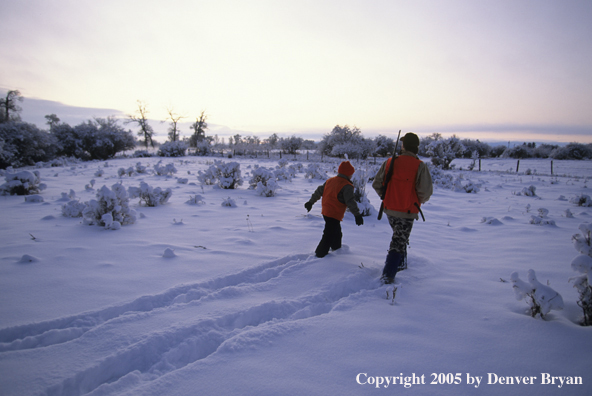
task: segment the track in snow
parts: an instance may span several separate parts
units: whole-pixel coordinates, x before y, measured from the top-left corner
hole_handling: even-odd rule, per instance
[[[46,395],[82,395],[90,393],[103,394],[136,384],[140,381],[149,381],[198,361],[206,359],[217,351],[240,349],[292,331],[300,320],[327,314],[336,308],[347,309],[357,298],[374,293],[380,286],[376,271],[364,268],[346,271],[328,278],[326,265],[331,265],[331,260],[322,260],[306,255],[292,255],[258,265],[242,271],[203,282],[175,287],[160,294],[141,297],[131,302],[97,311],[49,321],[8,328],[0,329],[0,363],[5,357],[8,363],[11,354],[34,354],[40,373],[57,362],[64,362],[53,369],[58,369],[60,381],[37,390]],[[84,362],[69,362],[68,356],[85,355]],[[28,376],[35,377],[35,369]]]

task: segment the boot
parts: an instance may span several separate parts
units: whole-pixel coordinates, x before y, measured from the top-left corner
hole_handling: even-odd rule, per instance
[[[390,284],[394,283],[394,279],[396,274],[403,259],[403,255],[393,250],[390,250],[387,255],[384,268],[383,267],[383,272],[381,280],[384,284]]]

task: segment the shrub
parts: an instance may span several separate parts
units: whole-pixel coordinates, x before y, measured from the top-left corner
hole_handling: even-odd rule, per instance
[[[275,178],[274,172],[264,167],[259,167],[251,171],[251,178],[249,181],[249,189],[256,189],[259,183],[266,185],[269,180],[274,180]]]
[[[582,224],[578,227],[583,234],[577,234],[573,236],[574,246],[580,255],[574,258],[571,263],[571,268],[582,275],[570,278],[569,281],[574,283],[574,287],[578,290],[579,297],[577,304],[583,309],[583,320],[582,324],[586,326],[592,325],[592,286],[590,283],[590,274],[592,274],[592,245],[591,240],[592,228],[592,224]]]
[[[316,163],[309,163],[305,171],[305,178],[315,179],[326,180],[329,178],[326,172],[322,169],[320,164]]]
[[[12,121],[0,124],[0,168],[4,169],[10,166],[17,167],[32,165],[40,161],[50,161],[56,154],[55,138],[48,133],[39,129],[33,124],[23,122]]]
[[[588,159],[592,158],[592,145],[585,145],[577,143],[571,143],[563,147],[557,148],[551,152],[550,156],[555,159],[568,159],[577,160]]]
[[[319,144],[319,149],[321,153],[330,156],[344,156],[346,155],[350,158],[365,158],[375,151],[375,144],[370,140],[363,137],[359,128],[355,127],[352,129],[346,125],[342,127],[337,124],[329,134],[325,135]]]
[[[221,205],[221,206],[228,207],[235,207],[237,206],[235,200],[230,197],[226,198],[228,199],[224,199]]]
[[[555,221],[548,218],[547,216],[549,212],[549,210],[545,208],[539,208],[538,211],[538,215],[531,215],[530,221],[530,224],[539,225],[543,226],[544,225],[549,225],[554,226],[556,225]]]
[[[83,216],[83,212],[87,205],[76,200],[69,200],[66,204],[62,205],[62,215],[66,217],[75,218]]]
[[[136,158],[139,158],[152,157],[152,153],[151,155],[147,150],[135,150],[132,156]]]
[[[303,143],[303,139],[294,135],[288,138],[281,138],[280,141],[280,146],[283,151],[289,154],[296,154],[297,150],[301,147]]]
[[[172,162],[164,166],[162,165],[162,161],[159,161],[158,163],[153,166],[153,168],[156,174],[160,176],[171,176],[175,173],[177,173],[177,170]]]
[[[200,141],[196,142],[195,151],[195,155],[200,156],[205,156],[211,153],[211,145],[209,141],[207,140],[202,140],[204,141]]]
[[[511,280],[517,300],[525,300],[529,306],[529,310],[532,317],[539,315],[542,319],[552,310],[559,310],[563,309],[564,305],[561,295],[548,286],[542,284],[538,281],[534,270],[530,269],[528,272],[528,283],[521,280],[517,272],[511,273]]]
[[[592,205],[592,200],[590,196],[586,194],[581,194],[581,195],[574,197],[570,199],[570,203],[572,203],[578,206],[587,207],[591,207]]]
[[[227,189],[234,189],[243,183],[241,176],[240,164],[236,162],[231,162],[225,163],[221,161],[214,161],[216,162],[205,171],[198,171],[198,179],[202,184],[211,185],[217,183],[220,188]]]
[[[177,141],[171,142],[170,141],[162,144],[159,148],[157,155],[163,157],[178,157],[185,156],[187,151],[188,147],[186,143],[181,141]]]
[[[15,173],[6,173],[5,176],[6,183],[0,186],[0,195],[25,195],[36,194],[45,189],[46,187],[44,183],[40,183],[40,173],[37,171],[22,171]]]
[[[83,217],[83,224],[90,225],[99,225],[112,230],[118,229],[123,225],[136,223],[136,213],[129,208],[129,197],[124,187],[120,184],[114,184],[111,189],[105,186],[98,190],[96,194],[96,198],[88,201],[82,213]]]
[[[201,169],[198,173],[197,178],[200,182],[201,183],[207,185],[214,185],[217,179],[217,175],[216,170],[218,169],[214,166],[210,166],[207,170],[203,171]]]
[[[94,120],[83,123],[74,127],[74,132],[77,137],[82,140],[82,146],[85,152],[93,159],[105,160],[114,157],[117,153],[135,148],[135,141],[131,131],[127,131],[117,124],[117,121],[113,118],[95,118]]]
[[[352,181],[354,188],[354,198],[357,203],[359,209],[362,216],[369,216],[372,214],[373,208],[368,199],[366,192],[366,186],[368,182],[370,174],[367,169],[363,168],[358,168],[352,177]]]
[[[453,160],[462,156],[465,148],[457,137],[454,136],[446,139],[435,140],[427,145],[426,150],[426,154],[431,157],[431,161],[433,165],[440,167],[443,169],[450,169],[450,165]]]
[[[227,163],[222,163],[217,166],[217,172],[218,184],[220,188],[227,189],[234,189],[238,186],[244,184],[241,177],[240,164],[236,162],[229,162]]]
[[[533,157],[533,153],[534,149],[524,145],[519,145],[521,146],[516,146],[512,148],[508,148],[503,152],[502,157],[506,157],[518,159],[530,158]]]
[[[155,207],[166,203],[172,195],[172,190],[168,188],[164,190],[159,187],[154,188],[150,186],[145,182],[141,182],[139,187],[129,187],[128,192],[131,198],[140,198],[140,205],[143,201],[146,206]]]
[[[516,195],[521,195],[533,197],[536,197],[536,187],[532,185],[531,186],[523,188],[523,190]]]

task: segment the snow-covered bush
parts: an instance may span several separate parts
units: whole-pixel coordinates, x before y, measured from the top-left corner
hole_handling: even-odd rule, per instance
[[[450,165],[453,160],[462,156],[463,152],[465,151],[465,147],[457,137],[454,136],[447,139],[441,139],[430,142],[426,148],[426,154],[431,157],[432,164],[443,169],[450,169]]]
[[[186,201],[187,204],[194,205],[200,205],[205,204],[205,202],[202,196],[197,194],[194,196],[190,196],[189,200]]]
[[[374,143],[371,139],[360,138],[353,142],[349,142],[338,144],[333,147],[331,151],[332,156],[349,158],[356,159],[365,159],[372,154],[375,149]]]
[[[159,187],[154,188],[146,183],[141,181],[140,187],[129,187],[128,190],[130,198],[140,198],[140,205],[143,201],[146,206],[155,207],[166,203],[172,195],[172,190],[168,188],[164,190]]]
[[[570,199],[570,203],[574,204],[578,206],[587,207],[592,207],[592,200],[590,196],[586,194],[581,194],[581,195],[574,197]]]
[[[230,197],[226,198],[228,199],[224,199],[221,205],[221,206],[226,207],[237,207],[235,200]]]
[[[523,188],[524,189],[520,192],[515,195],[521,195],[525,196],[536,197],[536,187],[532,185],[531,186]]]
[[[147,173],[147,167],[142,165],[140,162],[137,162],[135,168],[135,172],[139,174],[143,174]]]
[[[386,157],[392,154],[395,148],[395,142],[392,138],[382,135],[378,135],[374,140],[374,146],[375,146],[373,154],[379,156]]]
[[[539,315],[542,319],[552,310],[561,310],[565,306],[561,295],[550,287],[542,284],[538,281],[534,270],[530,269],[528,272],[528,283],[521,280],[517,272],[513,272],[511,275],[512,286],[517,300],[525,300],[529,306],[529,310],[532,317]]]
[[[51,134],[56,137],[59,150],[57,155],[69,156],[73,156],[84,159],[99,159],[103,160],[114,157],[119,152],[129,150],[135,148],[135,142],[131,131],[127,131],[117,124],[117,120],[110,117],[105,119],[99,118],[79,124],[73,128],[66,124],[59,124],[54,127]]]
[[[592,224],[585,223],[578,226],[582,234],[575,234],[572,238],[575,249],[581,254],[572,260],[571,265],[571,269],[581,274],[568,280],[574,283],[574,287],[577,289],[579,296],[578,305],[582,308],[584,317],[582,324],[586,326],[592,325],[592,286],[590,283],[590,275],[592,275]]]
[[[220,188],[227,189],[234,189],[238,186],[243,184],[243,181],[241,177],[240,164],[237,162],[231,162],[225,163],[221,161],[214,161],[216,162],[205,171],[199,171],[197,176],[199,181],[203,184],[210,185],[217,183]]]
[[[188,147],[186,143],[181,141],[177,141],[171,142],[170,141],[162,144],[159,148],[157,155],[163,157],[180,157],[185,156],[187,151]]]
[[[29,165],[33,165],[40,161],[50,161],[55,155],[56,151],[55,138],[48,133],[39,129],[36,125],[28,123],[16,121],[9,121],[11,122],[0,123],[0,168],[5,168],[9,166],[19,167]]]
[[[158,163],[153,166],[155,173],[160,176],[171,176],[175,173],[177,173],[177,170],[173,163],[169,163],[169,164],[163,166],[161,161],[158,162]]]
[[[237,162],[229,162],[225,163],[219,163],[216,169],[216,173],[218,181],[218,186],[224,189],[234,189],[238,186],[242,185],[243,183],[241,176],[240,164]]]
[[[249,189],[255,189],[259,183],[266,185],[269,180],[274,180],[275,176],[273,171],[264,167],[258,167],[251,171],[251,178],[249,181]]]
[[[75,218],[83,216],[83,212],[87,205],[76,200],[70,200],[62,206],[62,215],[66,217]]]
[[[255,189],[258,194],[263,196],[270,197],[275,196],[276,191],[279,186],[275,179],[269,179],[265,184],[262,182],[258,182],[256,187]]]
[[[211,153],[211,147],[212,149],[211,143],[207,140],[204,140],[196,142],[195,151],[194,155],[201,156],[205,156]]]
[[[135,171],[134,167],[128,167],[127,169],[123,168],[119,168],[118,171],[118,175],[120,178],[126,175],[130,177],[134,175]]]
[[[459,192],[474,193],[478,193],[480,190],[481,184],[472,182],[471,180],[467,179],[465,183],[464,181],[463,183],[464,177],[461,173],[454,181],[453,184],[453,188],[454,190]]]
[[[125,187],[120,184],[116,184],[110,189],[104,185],[96,194],[96,198],[89,201],[86,205],[83,211],[83,224],[92,225],[98,225],[103,226],[108,229],[118,229],[123,225],[136,223],[136,215],[135,211],[129,208],[129,198],[127,193]]]
[[[210,166],[207,170],[203,171],[202,170],[198,171],[197,179],[203,184],[208,185],[214,185],[217,179],[217,171],[216,173],[217,167],[215,166]]]
[[[453,175],[449,173],[444,171],[436,166],[428,165],[433,182],[434,185],[437,186],[448,189],[454,189],[454,179]]]
[[[6,182],[0,186],[0,195],[25,195],[36,194],[45,189],[46,185],[40,182],[40,173],[36,169],[35,171],[22,171],[15,173],[5,173],[5,178]]]
[[[555,226],[556,224],[554,220],[548,218],[547,216],[549,212],[549,210],[545,208],[539,208],[538,211],[538,215],[531,215],[531,216],[529,223],[531,224],[544,226],[542,225],[548,225]]]
[[[364,159],[375,151],[375,144],[371,139],[367,139],[363,137],[360,129],[356,127],[350,129],[350,127],[346,125],[342,127],[337,124],[329,134],[325,135],[319,144],[319,151],[326,155],[333,156],[343,156],[347,155],[350,158],[360,158]]]
[[[132,156],[135,158],[139,158],[152,157],[152,154],[150,153],[146,150],[135,150]]]
[[[309,163],[306,169],[305,174],[305,178],[315,179],[326,180],[329,178],[326,172],[327,171],[324,171],[319,163]]]
[[[293,166],[289,166],[284,168],[279,168],[273,171],[275,180],[280,180],[291,181],[293,177],[295,177],[296,172],[296,168],[292,167]]]
[[[374,209],[370,203],[366,193],[366,186],[368,182],[370,175],[368,169],[359,167],[351,178],[354,188],[354,198],[357,203],[359,209],[362,216],[370,216]]]
[[[497,226],[498,225],[503,225],[503,223],[501,221],[494,217],[484,217],[481,219],[481,223],[485,223],[485,224]]]
[[[457,192],[476,193],[480,191],[482,184],[473,182],[469,179],[465,179],[463,174],[459,174],[456,178],[451,174],[447,172],[445,172],[441,169],[434,166],[430,166],[430,172],[432,176],[433,184],[440,187],[447,189],[453,190]]]
[[[578,143],[570,143],[564,147],[560,147],[556,149],[551,152],[550,157],[556,159],[561,160],[566,159],[579,160],[588,159],[592,158],[592,145],[586,145]]]
[[[288,159],[284,158],[281,158],[278,162],[278,166],[279,168],[283,168],[287,167],[289,163]]]
[[[294,135],[290,136],[292,137],[284,138],[280,138],[280,147],[285,153],[292,154],[296,154],[297,150],[301,147],[303,143],[303,139]]]

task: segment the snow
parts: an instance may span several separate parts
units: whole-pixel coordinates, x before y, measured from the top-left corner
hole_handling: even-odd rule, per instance
[[[478,192],[436,187],[433,197],[422,208],[427,220],[415,222],[408,251],[408,269],[397,274],[396,297],[392,300],[393,286],[382,286],[379,279],[391,235],[386,216],[379,222],[373,213],[359,228],[349,212],[343,221],[344,247],[319,260],[313,254],[325,226],[317,204],[309,214],[303,205],[323,179],[334,175],[337,163],[305,163],[293,177],[278,181],[274,196],[267,197],[248,187],[229,189],[200,183],[197,175],[207,172],[214,160],[206,157],[184,157],[180,159],[124,159],[36,169],[46,187],[39,202],[25,202],[24,196],[0,196],[0,395],[325,395],[392,394],[400,390],[415,395],[496,395],[502,393],[528,395],[587,395],[592,393],[589,352],[592,347],[592,328],[579,326],[582,316],[573,282],[574,234],[590,228],[592,209],[568,201],[589,192],[590,161],[553,161],[560,175],[550,176],[548,162],[521,160],[520,169],[539,169],[540,174],[517,173],[514,160],[482,160],[484,172],[451,170],[452,180],[478,180]],[[173,191],[168,200],[153,208],[130,197],[128,210],[137,212],[136,221],[111,230],[99,225],[84,225],[73,204],[63,212],[66,196],[77,202],[97,201],[97,190],[111,196],[109,188],[120,183],[125,189],[143,184]],[[549,310],[544,319],[531,317],[526,303],[516,299],[511,280],[512,272],[527,275],[532,268],[542,291],[551,289],[562,297],[563,310]],[[257,166],[276,169],[278,160],[233,158],[246,181]],[[413,377],[424,376],[425,384],[376,386],[376,377]],[[461,373],[459,384],[430,384],[437,374]],[[553,224],[531,224],[532,213],[540,209]],[[353,162],[355,168],[370,171],[381,164]],[[367,186],[369,203],[378,209],[379,197]],[[118,169],[147,169],[144,173],[118,175]],[[532,384],[516,383],[515,377],[536,376]],[[535,186],[536,197],[518,193]],[[514,385],[501,385],[499,379],[513,379]],[[563,378],[546,384],[547,375]],[[582,378],[582,385],[570,385],[571,380]],[[177,174],[190,180],[179,184]],[[574,269],[589,265],[578,261]]]

